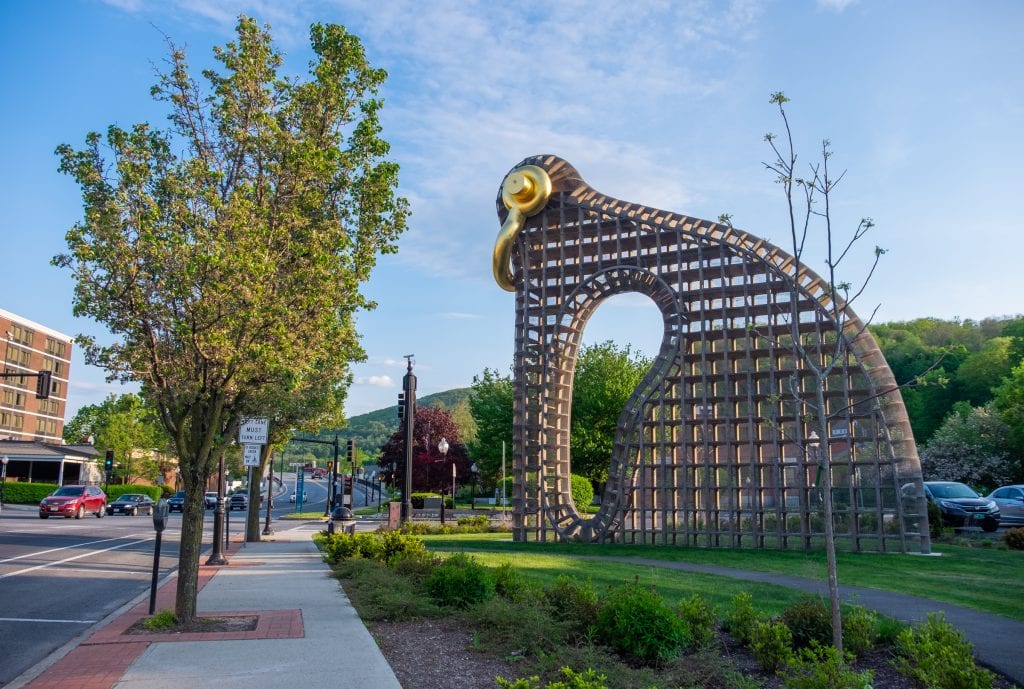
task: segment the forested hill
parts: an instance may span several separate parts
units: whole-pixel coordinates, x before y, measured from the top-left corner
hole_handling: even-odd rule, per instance
[[[376,457],[378,450],[398,428],[397,393],[394,405],[368,413],[348,418],[348,426],[337,431],[333,429],[324,429],[317,437],[328,441],[333,440],[336,431],[342,443],[341,454],[345,453],[344,444],[349,438],[354,438],[358,449],[372,457]],[[417,398],[417,407],[442,407],[449,410],[453,409],[468,398],[471,388],[457,388]],[[328,445],[292,444],[288,447],[288,454],[311,452],[318,458],[327,459],[334,450]]]

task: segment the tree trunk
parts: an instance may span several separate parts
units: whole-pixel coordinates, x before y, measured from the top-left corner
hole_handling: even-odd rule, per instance
[[[175,607],[175,619],[180,623],[193,623],[197,616],[197,600],[199,561],[205,513],[204,494],[204,484],[199,481],[191,481],[185,478],[185,501],[183,507],[179,552],[179,561]]]
[[[823,413],[818,413],[820,438],[819,459],[822,469],[823,482],[822,480],[825,543],[827,563],[828,584],[832,622],[833,644],[842,657],[843,648],[842,625],[838,580],[833,518],[834,507],[832,498],[831,457],[827,422]],[[825,411],[824,388],[825,380],[818,380],[817,399],[820,411]]]

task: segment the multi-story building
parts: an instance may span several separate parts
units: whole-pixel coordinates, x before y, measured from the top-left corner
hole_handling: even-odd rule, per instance
[[[66,405],[72,345],[72,338],[45,326],[0,309],[0,360],[5,374],[36,374],[43,370],[52,373],[49,399],[41,400],[36,398],[36,377],[0,377],[0,439],[37,441],[61,445]]]

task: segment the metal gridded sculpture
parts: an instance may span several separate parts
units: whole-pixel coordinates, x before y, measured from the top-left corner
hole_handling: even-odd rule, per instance
[[[796,276],[793,258],[765,240],[727,226],[608,198],[589,187],[571,165],[552,155],[526,159],[505,177],[497,203],[503,225],[494,250],[493,271],[500,286],[516,293],[515,405],[513,455],[513,530],[516,541],[566,539],[703,546],[809,548],[822,537],[820,477],[809,420],[785,387],[801,367],[786,344],[790,334],[791,293],[797,287],[801,339],[811,349],[836,337],[826,282],[804,267]],[[847,359],[827,382],[829,439],[831,451],[836,540],[839,547],[876,550],[930,549],[920,465],[901,394],[877,344],[850,309],[846,308]],[[665,332],[654,363],[620,414],[601,507],[595,516],[581,516],[570,496],[570,427],[574,370],[584,325],[604,299],[628,291],[646,295],[660,308]]]

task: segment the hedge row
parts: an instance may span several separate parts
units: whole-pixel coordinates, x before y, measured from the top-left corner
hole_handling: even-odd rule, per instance
[[[44,498],[52,494],[59,487],[55,484],[45,483],[7,482],[4,488],[4,502],[12,504],[37,504]],[[108,501],[112,501],[121,495],[128,493],[138,493],[145,494],[157,501],[164,494],[160,486],[119,485],[110,485],[107,491]]]

